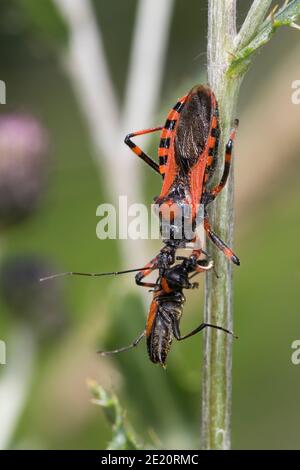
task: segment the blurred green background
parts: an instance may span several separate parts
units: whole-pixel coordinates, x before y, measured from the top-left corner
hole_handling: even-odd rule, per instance
[[[4,444],[9,448],[76,449],[104,449],[112,433],[101,410],[91,404],[85,380],[91,376],[108,389],[117,393],[131,423],[142,441],[149,442],[155,434],[155,442],[166,448],[194,448],[199,446],[202,340],[200,336],[179,344],[174,343],[166,371],[150,363],[144,346],[114,358],[97,357],[97,349],[126,345],[143,329],[145,311],[131,277],[110,279],[66,278],[62,284],[45,283],[36,285],[34,273],[70,270],[103,271],[136,267],[134,258],[131,266],[124,266],[118,240],[100,240],[96,238],[96,207],[103,202],[110,202],[105,162],[99,173],[96,169],[92,146],[85,119],[62,62],[64,52],[68,46],[68,32],[50,0],[1,0],[0,39],[1,78],[7,85],[7,105],[0,105],[1,116],[11,112],[32,114],[48,132],[48,151],[44,158],[46,170],[37,206],[27,216],[13,222],[1,223],[1,293],[0,339],[7,342],[7,366],[0,366],[0,408],[12,426]],[[300,231],[300,194],[299,125],[300,107],[291,103],[292,82],[300,78],[300,40],[298,32],[284,27],[256,58],[242,86],[238,112],[241,121],[236,150],[236,193],[237,207],[235,249],[243,263],[235,272],[234,329],[241,339],[234,342],[233,375],[233,448],[300,448],[299,428],[300,412],[299,405],[300,367],[291,363],[292,341],[300,339],[299,308],[300,257],[298,246]],[[205,1],[190,0],[186,2],[177,0],[174,4],[160,96],[151,126],[159,124],[178,96],[183,95],[191,85],[205,79],[207,6]],[[118,1],[95,0],[92,5],[102,33],[106,55],[119,104],[123,101],[128,63],[137,4],[136,0]],[[201,290],[189,294],[181,329],[187,332],[202,320],[203,295]],[[160,181],[146,168],[140,167],[144,197],[148,204],[160,190]],[[240,24],[251,2],[238,1]],[[27,379],[22,378],[22,361],[30,364]],[[150,242],[149,252],[153,255],[161,244]],[[12,345],[19,336],[24,342],[21,350]],[[15,399],[21,403],[19,409],[9,413]],[[154,154],[157,141],[153,137],[149,150]],[[37,300],[32,314],[31,300]],[[14,396],[21,390],[23,398]]]

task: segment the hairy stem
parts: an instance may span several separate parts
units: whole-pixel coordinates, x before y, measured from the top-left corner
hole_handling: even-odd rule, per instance
[[[202,403],[202,449],[230,449],[231,387],[232,345],[232,338],[220,331],[208,329],[205,334]],[[220,121],[222,134],[219,151],[219,170],[222,171],[226,141],[235,115],[235,111],[241,79],[231,80],[225,78],[231,59],[230,52],[233,48],[235,34],[236,0],[209,0],[208,68],[208,80],[218,99],[220,111]],[[213,273],[207,275],[205,291],[205,322],[219,325],[232,330],[232,267],[223,254],[216,250],[210,244],[209,251],[214,260],[218,278]],[[215,202],[210,207],[209,214],[212,226],[222,239],[231,246],[233,242],[233,176],[232,171],[227,185]]]
[[[240,85],[257,49],[267,43],[279,27],[284,25],[299,28],[295,23],[300,14],[300,0],[287,1],[277,11],[273,10],[269,16],[264,20],[271,2],[267,0],[254,0],[240,32],[236,35],[236,0],[208,0],[208,80],[218,99],[220,112],[221,138],[219,149],[219,177],[224,164],[225,147],[234,118]],[[202,398],[202,449],[229,449],[231,445],[230,429],[231,409],[232,357],[232,337],[216,330],[208,330],[205,334]],[[210,245],[208,251],[213,257],[218,278],[212,273],[207,273],[205,292],[205,322],[219,325],[231,330],[233,325],[232,298],[232,265],[227,260],[224,255]],[[234,201],[233,165],[229,180],[225,188],[209,210],[210,221],[214,229],[229,246],[233,246],[234,210]]]

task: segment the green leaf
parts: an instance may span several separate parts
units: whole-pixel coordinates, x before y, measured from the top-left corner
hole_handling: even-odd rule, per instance
[[[297,20],[300,14],[300,0],[293,0],[285,5],[275,14],[268,17],[259,28],[255,36],[248,44],[238,51],[234,52],[234,57],[228,69],[227,74],[229,77],[234,78],[243,75],[250,65],[252,56],[257,50],[268,42],[280,26],[290,26]]]
[[[143,447],[138,443],[133,431],[131,429],[125,418],[125,412],[122,408],[116,395],[112,393],[108,393],[104,388],[92,380],[88,380],[88,386],[93,398],[91,402],[101,407],[102,407],[108,421],[112,427],[113,436],[107,448],[109,450],[137,450]]]

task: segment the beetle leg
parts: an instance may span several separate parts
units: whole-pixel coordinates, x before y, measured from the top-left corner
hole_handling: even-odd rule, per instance
[[[124,347],[109,351],[98,351],[99,354],[103,356],[110,355],[126,351],[138,346],[139,343],[145,335],[145,330],[129,345]]]
[[[154,288],[157,286],[157,283],[151,283],[143,282],[142,280],[147,276],[151,274],[154,270],[158,268],[158,254],[156,257],[152,259],[149,263],[147,263],[143,269],[136,274],[135,279],[137,285],[145,287]]]
[[[201,323],[198,327],[194,329],[189,333],[183,336],[182,337],[180,331],[179,327],[179,323],[177,319],[173,319],[173,333],[175,337],[178,341],[181,341],[193,336],[199,332],[207,327],[209,327],[223,331],[237,338],[237,336],[235,336],[233,332],[220,326],[207,323]]]

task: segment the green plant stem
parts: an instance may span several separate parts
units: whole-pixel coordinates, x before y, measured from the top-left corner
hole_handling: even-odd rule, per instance
[[[137,442],[135,435],[125,418],[125,410],[123,410],[117,396],[113,393],[108,392],[100,385],[95,381],[90,379],[88,382],[88,387],[93,397],[92,402],[102,408],[110,425],[111,425],[113,434],[112,439],[108,445],[107,450],[137,450],[142,447]]]
[[[230,449],[231,387],[232,343],[232,337],[212,329],[207,329],[205,334],[202,400],[202,449]],[[222,133],[219,150],[219,176],[222,170],[226,142],[234,116],[241,79],[231,80],[224,77],[230,61],[230,56],[227,52],[233,49],[235,34],[236,0],[209,0],[208,66],[208,80],[217,97],[219,103],[221,131]],[[205,290],[205,322],[219,325],[232,330],[232,266],[222,254],[210,245],[208,249],[214,260],[216,271],[220,277],[216,277],[214,273],[207,274]],[[211,223],[215,231],[232,247],[233,241],[233,174],[232,170],[228,183],[220,195],[210,207],[209,212]]]
[[[218,100],[220,113],[221,137],[218,157],[219,164],[217,177],[220,178],[224,163],[225,148],[233,121],[236,116],[236,106],[241,83],[256,50],[270,40],[274,32],[282,25],[293,26],[300,13],[300,0],[294,0],[285,4],[275,13],[264,19],[270,4],[269,0],[254,1],[239,34],[236,34],[236,0],[208,0],[208,81]],[[202,396],[202,415],[201,432],[203,449],[230,449],[231,445],[230,425],[231,417],[232,361],[232,337],[214,329],[207,329],[205,333]],[[232,299],[233,295],[232,274],[232,265],[221,252],[209,244],[208,252],[213,257],[218,278],[211,272],[207,274],[205,290],[205,321],[232,330],[233,322]],[[229,179],[223,191],[209,208],[210,221],[213,228],[229,246],[233,246],[234,214],[234,186],[232,165]]]

